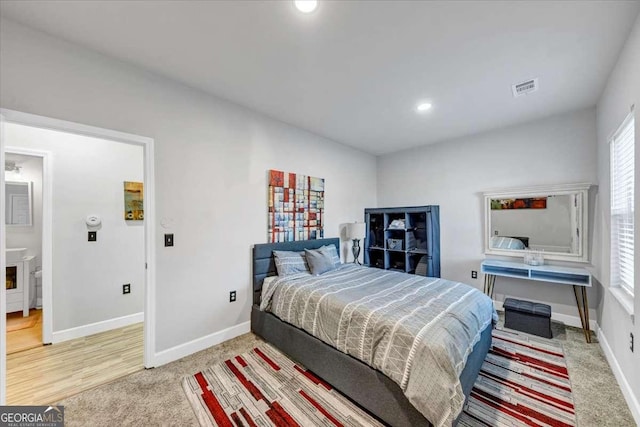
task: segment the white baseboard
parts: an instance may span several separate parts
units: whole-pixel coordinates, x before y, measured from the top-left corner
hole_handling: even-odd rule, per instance
[[[582,327],[581,321],[579,316],[574,316],[558,313],[552,313],[551,319],[565,324],[566,325],[579,328],[583,328]],[[598,331],[599,326],[596,320],[590,319],[589,323],[591,331]],[[498,301],[494,300],[494,307],[498,310],[503,311],[503,301]]]
[[[154,366],[160,366],[171,362],[218,344],[246,333],[250,332],[250,322],[248,321],[220,331],[176,346],[156,353],[154,359]]]
[[[601,347],[619,385],[626,401],[637,425],[640,425],[640,404],[637,397],[634,392],[623,373],[614,355],[602,330],[598,327],[597,332],[597,336]]]
[[[140,312],[129,315],[89,324],[81,326],[60,331],[54,331],[52,335],[52,343],[57,343],[73,339],[87,336],[134,324],[144,322],[144,312]]]

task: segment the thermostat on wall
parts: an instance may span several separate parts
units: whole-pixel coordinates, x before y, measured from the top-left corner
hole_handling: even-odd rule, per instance
[[[95,215],[88,215],[86,218],[86,222],[87,226],[94,227],[99,226],[101,223],[101,219],[99,216]]]

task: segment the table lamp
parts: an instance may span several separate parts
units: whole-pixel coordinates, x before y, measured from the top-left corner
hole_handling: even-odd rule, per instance
[[[354,223],[348,223],[346,226],[346,237],[352,240],[353,243],[352,250],[353,255],[355,264],[362,265],[359,261],[360,248],[359,241],[365,237],[366,229],[366,224],[363,222],[356,222]]]

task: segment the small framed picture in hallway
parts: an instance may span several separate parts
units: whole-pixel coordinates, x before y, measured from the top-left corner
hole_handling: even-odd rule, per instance
[[[143,198],[143,183],[139,182],[132,182],[124,181],[124,219],[128,221],[131,220],[144,220]]]

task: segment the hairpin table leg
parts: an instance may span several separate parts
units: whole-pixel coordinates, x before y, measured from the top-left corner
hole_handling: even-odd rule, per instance
[[[578,309],[583,330],[585,337],[587,343],[591,343],[591,334],[590,329],[588,300],[585,286],[580,286],[581,290],[581,298],[579,298],[578,291],[578,285],[573,285],[574,295],[576,300],[576,304]]]
[[[485,274],[484,281],[484,293],[488,296],[493,299],[493,293],[495,281],[496,276],[492,274]]]

